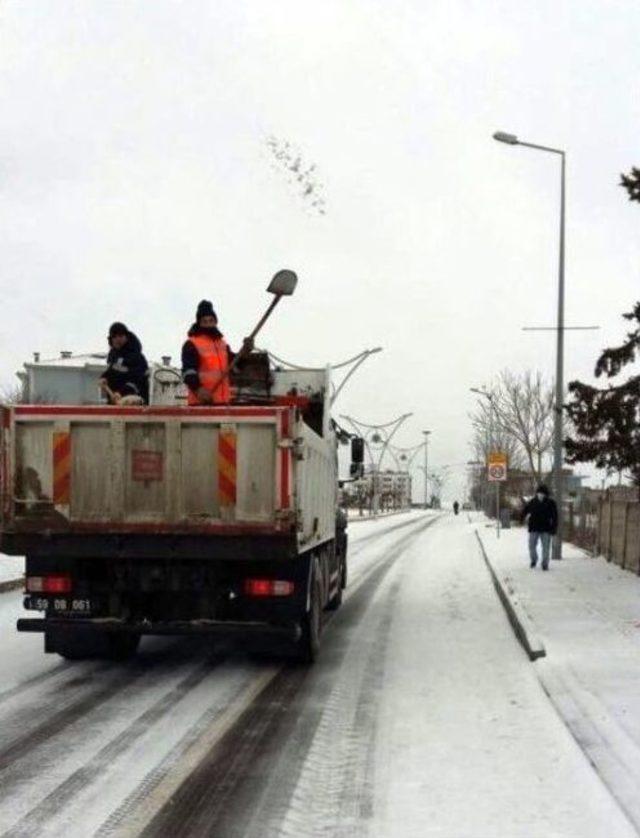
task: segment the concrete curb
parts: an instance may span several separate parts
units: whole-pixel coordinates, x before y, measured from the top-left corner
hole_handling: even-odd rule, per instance
[[[515,634],[531,661],[546,656],[546,651],[542,641],[537,634],[536,629],[531,620],[522,607],[514,593],[510,592],[502,582],[492,565],[480,535],[476,529],[476,535],[481,552],[492,579],[495,589],[502,604]]]
[[[0,582],[0,593],[2,593],[22,588],[24,585],[24,576],[14,579]]]

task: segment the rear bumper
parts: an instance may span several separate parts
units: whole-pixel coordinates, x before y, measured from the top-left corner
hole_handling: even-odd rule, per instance
[[[43,633],[49,629],[72,632],[78,629],[109,633],[124,633],[142,635],[168,636],[175,635],[204,635],[223,638],[261,637],[295,641],[299,639],[301,632],[299,625],[292,623],[280,626],[262,622],[240,622],[205,620],[152,623],[147,621],[136,623],[127,622],[115,619],[93,619],[89,618],[55,619],[22,618],[17,621],[18,632]]]

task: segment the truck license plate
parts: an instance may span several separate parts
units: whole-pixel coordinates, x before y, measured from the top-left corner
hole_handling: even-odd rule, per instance
[[[93,601],[87,598],[63,597],[48,598],[35,596],[30,596],[25,598],[25,607],[30,610],[48,611],[58,613],[64,612],[65,613],[88,614],[94,611],[95,605]]]

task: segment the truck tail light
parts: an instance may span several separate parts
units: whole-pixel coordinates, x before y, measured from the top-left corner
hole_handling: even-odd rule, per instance
[[[72,577],[64,575],[47,575],[45,576],[31,576],[26,578],[26,588],[27,592],[34,593],[62,594],[70,593],[72,589]]]
[[[255,597],[273,597],[290,596],[294,591],[294,583],[286,580],[256,579],[251,578],[244,580],[244,592],[246,596]]]

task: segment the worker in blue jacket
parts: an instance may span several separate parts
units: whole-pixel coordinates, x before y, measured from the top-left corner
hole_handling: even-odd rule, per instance
[[[100,386],[107,395],[111,404],[120,404],[125,397],[129,403],[147,404],[149,399],[148,362],[142,352],[142,345],[137,336],[122,323],[116,322],[109,328],[108,341],[110,348],[107,359],[107,368],[100,380]]]

